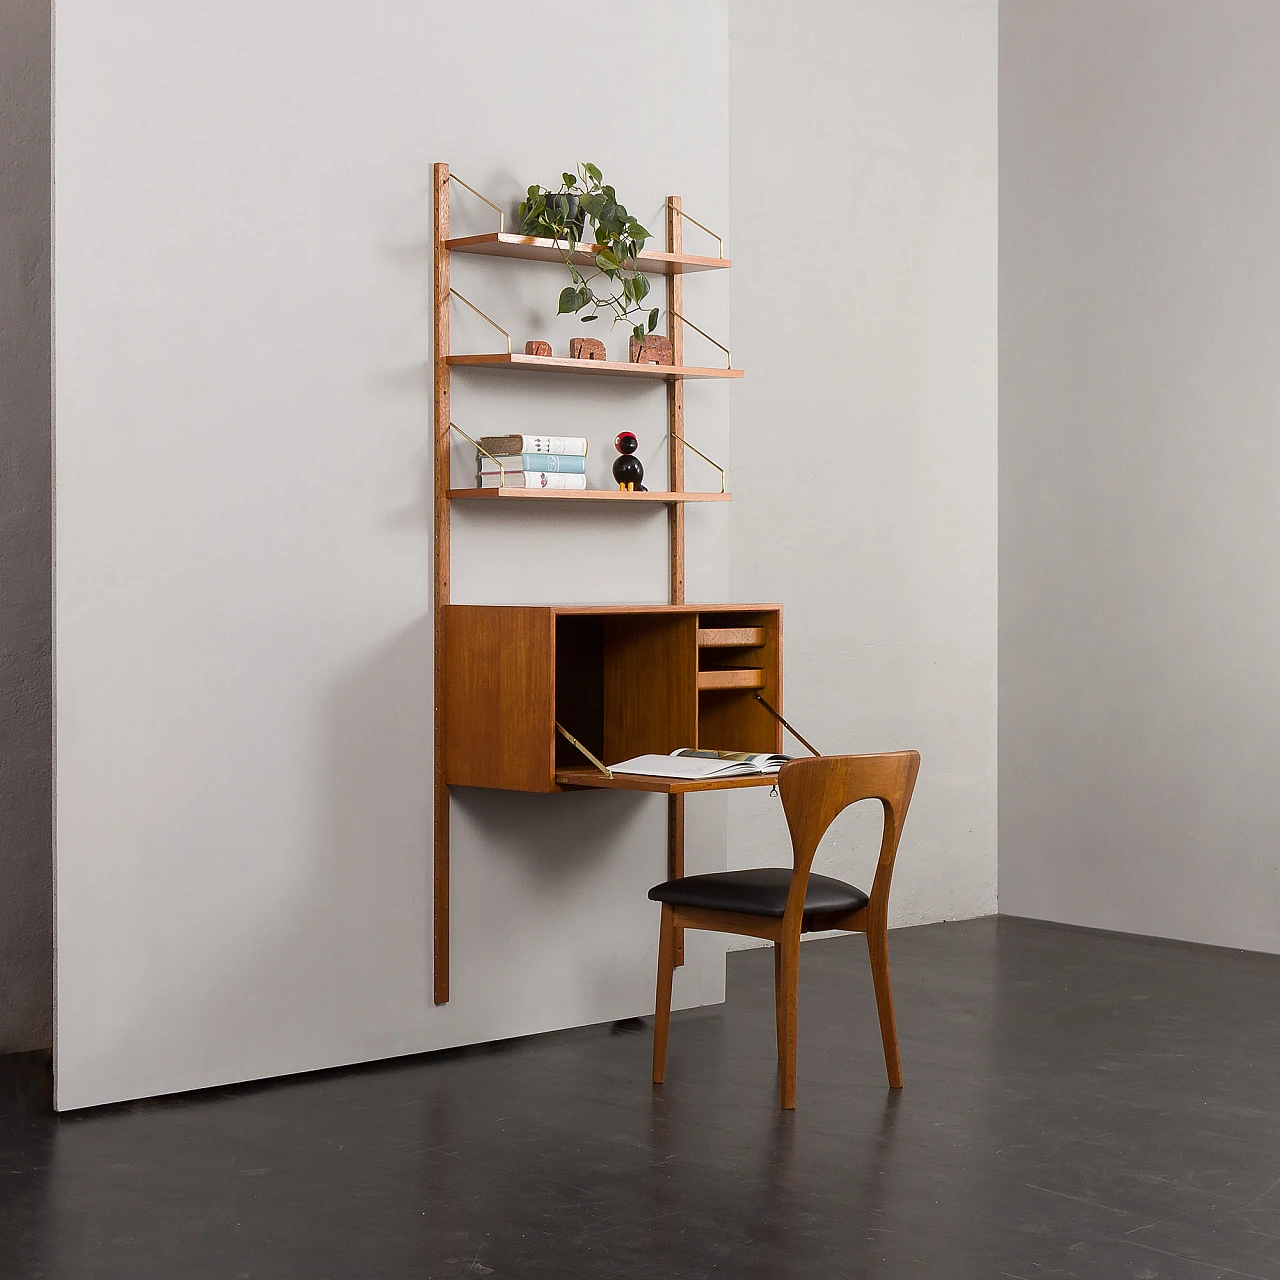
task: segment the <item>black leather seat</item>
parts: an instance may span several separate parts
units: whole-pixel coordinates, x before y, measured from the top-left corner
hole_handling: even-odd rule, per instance
[[[790,868],[759,868],[730,872],[695,875],[665,882],[650,889],[648,899],[673,905],[775,918],[784,917],[792,875]],[[810,873],[805,902],[804,921],[807,925],[814,917],[843,914],[862,908],[869,902],[868,895],[852,885],[837,879]]]

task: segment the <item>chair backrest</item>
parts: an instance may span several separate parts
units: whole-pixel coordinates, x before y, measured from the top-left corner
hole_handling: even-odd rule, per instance
[[[883,805],[884,823],[880,852],[867,911],[874,913],[886,912],[894,860],[921,760],[917,751],[902,751],[885,754],[802,758],[786,763],[779,772],[779,790],[792,841],[794,869],[786,914],[789,923],[801,918],[810,869],[820,841],[836,817],[849,805],[865,799],[879,799]]]

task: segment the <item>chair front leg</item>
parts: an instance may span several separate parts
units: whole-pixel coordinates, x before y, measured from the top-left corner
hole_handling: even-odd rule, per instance
[[[778,960],[778,979],[776,994],[781,1069],[780,1102],[783,1109],[794,1109],[796,1105],[796,1071],[798,1002],[799,934],[798,929],[794,937],[785,937],[776,944]]]
[[[673,908],[668,904],[663,904],[661,910],[660,938],[658,956],[655,1012],[652,1079],[655,1084],[664,1083],[672,994],[673,977],[676,955],[676,931]]]
[[[866,934],[889,1085],[895,1089],[902,1089],[903,1082],[890,979],[887,937],[887,919],[878,919],[873,922],[869,920]]]

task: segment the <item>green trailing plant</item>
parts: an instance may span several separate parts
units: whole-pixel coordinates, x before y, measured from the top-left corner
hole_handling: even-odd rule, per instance
[[[593,321],[612,313],[611,326],[621,320],[633,320],[633,332],[639,340],[656,329],[659,311],[642,306],[651,288],[648,279],[637,269],[638,258],[650,234],[620,203],[612,186],[604,183],[600,169],[591,163],[580,163],[576,173],[562,173],[562,186],[554,192],[536,185],[530,186],[518,212],[520,234],[554,240],[573,281],[559,293],[558,314],[578,314],[583,322]],[[581,268],[572,259],[580,244],[592,244],[594,270]],[[593,239],[587,242],[585,232],[588,219],[593,226]]]

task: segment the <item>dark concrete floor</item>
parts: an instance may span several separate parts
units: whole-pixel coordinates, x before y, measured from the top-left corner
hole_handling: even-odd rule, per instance
[[[799,1110],[777,1110],[770,956],[761,950],[731,956],[728,1005],[675,1016],[666,1087],[649,1086],[649,1025],[588,1029],[340,1072],[56,1118],[24,1099],[12,1078],[0,1088],[0,1276],[5,1280],[218,1280],[499,1277],[784,1280],[812,1277],[1199,1280],[1280,1277],[1280,958],[1163,944],[1001,918],[898,931],[891,939],[907,1089],[894,1096],[886,1089],[862,939],[808,942],[802,952]]]

